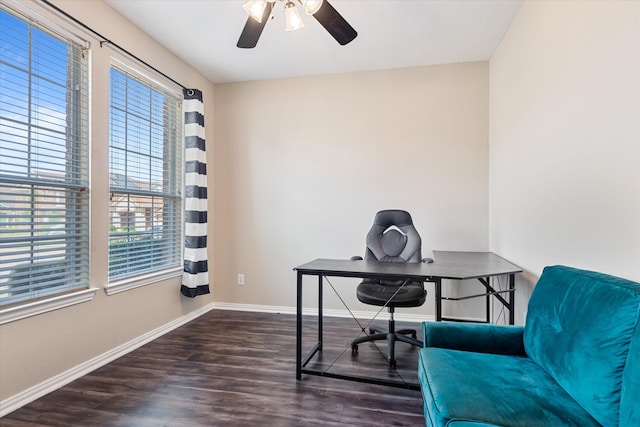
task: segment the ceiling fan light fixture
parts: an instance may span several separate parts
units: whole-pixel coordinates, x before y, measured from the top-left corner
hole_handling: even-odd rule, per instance
[[[284,11],[285,13],[285,31],[293,31],[306,27],[297,9],[295,4],[291,1],[287,1]]]
[[[323,0],[303,0],[303,4],[304,10],[307,15],[313,15],[319,10],[323,3]]]
[[[276,2],[282,2],[284,6],[285,31],[291,31],[299,29],[305,26],[295,3],[297,1],[305,12],[312,15],[315,20],[342,46],[351,42],[357,37],[358,33],[331,4],[329,0],[250,0],[242,7],[249,12],[255,3],[260,3],[256,8],[261,7],[254,14],[262,10],[262,15],[260,19],[249,16],[246,20],[244,27],[236,45],[238,48],[249,49],[256,47],[267,21],[273,17],[272,13]]]
[[[249,0],[243,4],[243,8],[248,15],[255,20],[260,23],[262,22],[262,17],[267,5],[267,0]]]

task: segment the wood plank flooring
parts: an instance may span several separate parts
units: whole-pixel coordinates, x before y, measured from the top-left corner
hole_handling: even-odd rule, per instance
[[[421,395],[419,391],[306,375],[299,382],[295,378],[295,315],[213,310],[195,320],[42,398],[0,419],[0,426],[182,426],[424,426]],[[401,343],[396,345],[397,361],[396,371],[389,368],[372,343],[361,344],[357,354],[352,354],[348,344],[360,331],[353,319],[325,318],[324,326],[325,348],[317,363],[337,372],[342,371],[395,379],[399,375],[407,381],[416,382],[417,348]],[[305,317],[304,353],[313,345],[317,323]],[[382,352],[386,352],[386,343],[375,344]]]

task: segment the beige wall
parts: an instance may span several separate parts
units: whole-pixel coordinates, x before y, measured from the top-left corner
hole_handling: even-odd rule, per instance
[[[431,256],[431,250],[488,250],[488,62],[472,63],[220,85],[216,85],[215,158],[214,176],[215,210],[215,301],[227,303],[295,307],[295,274],[291,268],[318,257],[341,258],[364,254],[365,238],[377,210],[395,208],[410,210],[423,241],[423,256]],[[356,301],[353,279],[342,287],[342,281],[335,279],[349,305],[356,310],[370,309]],[[429,289],[430,301],[416,312],[433,315],[433,289]],[[329,309],[345,309],[329,294],[326,304]],[[236,286],[236,273],[245,273],[246,285]],[[313,305],[313,299],[305,301],[305,306]]]
[[[7,399],[87,361],[152,331],[212,302],[212,295],[189,299],[179,295],[179,277],[110,296],[100,289],[92,301],[2,325],[0,331],[0,401]],[[91,191],[92,216],[91,221],[91,285],[102,289],[107,282],[108,186],[108,157],[107,153],[108,129],[108,75],[110,56],[121,56],[109,48],[100,48],[97,40],[85,37],[91,41],[92,85],[91,148],[92,152]],[[205,97],[205,111],[209,111],[207,118],[213,124],[213,86],[198,73],[152,40],[101,1],[56,1],[55,4],[183,84],[203,90]],[[209,138],[208,163],[213,164],[213,131]],[[40,3],[22,2],[47,15],[47,10]]]
[[[490,63],[490,248],[527,269],[529,280],[534,281],[546,265],[561,264],[601,271],[640,281],[640,1],[529,1],[524,3]]]

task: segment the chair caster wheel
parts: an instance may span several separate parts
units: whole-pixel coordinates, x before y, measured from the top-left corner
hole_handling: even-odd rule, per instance
[[[351,346],[352,353],[358,353],[358,346],[359,345],[355,344]]]
[[[389,367],[393,369],[396,367],[396,362],[394,359],[393,361],[389,362]]]

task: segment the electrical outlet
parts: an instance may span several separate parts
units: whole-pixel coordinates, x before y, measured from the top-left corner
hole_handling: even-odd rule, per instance
[[[237,285],[244,285],[245,283],[245,278],[244,274],[238,274],[237,277]]]

